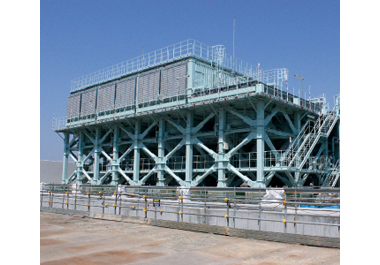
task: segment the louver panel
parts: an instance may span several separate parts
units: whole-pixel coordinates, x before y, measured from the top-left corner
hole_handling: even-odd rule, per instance
[[[112,85],[101,87],[98,90],[97,109],[97,111],[98,113],[113,109],[114,108],[115,92],[115,87],[113,83]]]
[[[187,81],[186,74],[187,70],[186,68],[186,64],[183,64],[165,69],[162,72],[161,83],[161,87],[160,98],[163,99],[186,94],[186,87]]]
[[[121,82],[116,85],[116,97],[115,108],[118,109],[133,105],[135,104],[134,100],[135,96],[135,78],[131,78]]]
[[[157,71],[156,72],[152,72],[145,75],[143,75],[139,77],[138,98],[138,104],[157,100],[159,95],[159,83],[160,73],[161,72]]]
[[[76,95],[69,96],[68,100],[67,111],[67,118],[72,118],[77,117],[79,116],[80,102],[80,94],[76,94]]]
[[[83,92],[82,94],[81,107],[81,111],[80,116],[85,116],[90,115],[95,113],[96,92],[96,90],[90,90],[92,91]]]

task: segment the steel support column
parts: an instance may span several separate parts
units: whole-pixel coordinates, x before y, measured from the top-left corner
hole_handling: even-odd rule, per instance
[[[295,172],[294,174],[294,178],[296,185],[297,186],[301,186],[303,185],[302,182],[301,176],[301,172]]]
[[[299,133],[301,128],[301,122],[300,115],[299,111],[295,111],[294,114],[294,125],[297,131],[297,133]]]
[[[70,134],[68,133],[64,133],[64,150],[63,163],[62,180],[61,184],[67,184],[67,176],[68,158],[69,154],[70,150],[69,151],[70,145],[69,147],[70,140],[69,142]]]
[[[191,141],[191,131],[193,127],[193,112],[188,110],[187,114],[187,118],[186,135],[186,161],[185,180],[189,187],[191,184],[192,179],[193,175],[193,145]]]
[[[78,151],[77,164],[76,162],[77,179],[76,184],[81,185],[83,184],[82,180],[83,168],[83,164],[82,159],[83,161],[83,152],[82,148],[83,148],[84,137],[84,133],[82,130],[79,135]]]
[[[100,167],[99,169],[100,152],[99,148],[100,140],[101,128],[96,128],[96,135],[94,141],[94,158],[93,175],[93,179],[92,184],[100,184],[99,181]]]
[[[164,163],[165,151],[164,135],[165,129],[165,121],[162,117],[159,121],[159,126],[158,145],[158,161],[157,170],[158,168],[157,177],[157,186],[165,186],[164,171],[166,163],[165,161]]]
[[[135,126],[134,145],[134,157],[133,176],[133,180],[135,185],[138,185],[140,174],[140,151],[141,151],[139,147],[139,140],[141,129],[141,121],[139,120],[137,120]]]
[[[119,128],[116,124],[114,128],[113,148],[113,155],[111,163],[112,169],[112,178],[111,185],[117,185],[119,181],[119,175],[118,171],[119,165],[118,161],[119,157],[119,147],[118,142],[119,136]]]
[[[225,158],[225,152],[224,148],[225,138],[224,134],[226,119],[226,111],[222,108],[219,112],[219,121],[218,142],[218,180],[217,187],[226,187],[226,171],[225,173],[226,162],[224,162]]]
[[[265,144],[265,136],[264,115],[264,102],[262,101],[258,101],[257,106],[257,137],[256,141],[257,145],[257,172],[256,177],[257,175],[255,186],[258,187],[265,187],[264,172],[264,166]]]
[[[294,114],[294,125],[297,131],[297,133],[299,133],[301,129],[301,120],[300,113],[299,111],[295,111]],[[301,173],[299,172],[294,172],[294,178],[296,185],[297,186],[301,186],[300,182],[301,178]],[[296,164],[297,166],[299,162],[298,159],[299,160],[297,157],[297,160]],[[298,157],[298,155],[296,156]]]

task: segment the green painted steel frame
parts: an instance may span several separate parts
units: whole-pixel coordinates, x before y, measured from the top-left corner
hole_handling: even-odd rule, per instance
[[[107,183],[114,185],[125,181],[130,185],[143,185],[154,176],[158,176],[153,184],[160,186],[168,185],[195,186],[205,183],[206,178],[217,172],[217,187],[224,187],[243,182],[252,187],[264,187],[269,185],[274,176],[288,186],[302,186],[310,174],[322,175],[327,173],[326,169],[320,171],[311,165],[306,168],[275,166],[269,167],[265,165],[265,152],[271,151],[275,154],[279,152],[276,148],[281,143],[282,147],[289,147],[288,137],[296,138],[297,134],[307,121],[305,114],[316,115],[309,111],[255,92],[254,87],[248,96],[193,106],[193,107],[129,118],[112,120],[104,123],[71,128],[64,131],[65,153],[62,183],[69,183],[76,179],[79,184],[86,182],[97,185]],[[257,166],[247,168],[234,166],[231,161],[232,156],[243,156],[247,153],[242,148],[250,143],[256,149],[257,161]],[[193,169],[194,150],[215,160],[209,168]],[[179,152],[183,147],[181,154],[185,156],[185,168],[181,169],[171,168],[168,162],[174,154]],[[315,153],[314,160],[328,152],[327,138],[322,137],[321,143]],[[66,178],[68,155],[78,164],[76,170],[71,177]],[[153,161],[150,168],[142,168],[141,163],[142,159],[149,159]],[[132,159],[133,169],[129,169],[123,165],[123,159],[128,158]],[[101,168],[104,163],[112,165],[106,170]],[[236,141],[230,140],[237,135],[242,136]],[[92,164],[93,170],[86,170]],[[213,124],[212,132],[208,127]]]
[[[266,155],[269,150],[277,158],[282,150],[286,150],[285,155],[289,152],[292,142],[288,139],[295,139],[308,121],[308,117],[318,117],[318,112],[328,115],[326,105],[319,109],[311,109],[311,103],[260,82],[242,87],[231,90],[219,90],[194,96],[195,78],[195,67],[197,63],[206,63],[190,57],[182,59],[187,61],[187,92],[183,99],[152,106],[147,106],[101,116],[92,116],[82,120],[72,121],[62,128],[54,130],[58,133],[63,133],[64,149],[62,183],[66,184],[76,180],[78,185],[87,182],[94,185],[109,183],[113,185],[125,182],[134,187],[148,183],[159,186],[171,185],[192,186],[205,185],[209,176],[216,179],[218,188],[237,185],[243,182],[252,187],[267,187],[275,177],[288,186],[303,186],[311,174],[319,176],[327,174],[329,169],[320,170],[316,166],[317,160],[322,156],[329,156],[329,136],[337,123],[338,132],[334,134],[333,139],[339,139],[339,112],[336,113],[334,123],[326,135],[318,136],[304,159],[290,166],[279,164],[268,166]],[[69,156],[76,162],[76,170],[70,177],[66,177]],[[199,168],[194,166],[197,156],[208,159],[208,167]],[[240,161],[248,155],[249,167],[241,166]],[[234,165],[234,156],[239,158],[239,166]],[[251,153],[256,155],[251,167]],[[177,152],[181,155],[181,162],[177,162]],[[214,70],[221,71],[214,62]],[[311,162],[306,164],[308,158]]]

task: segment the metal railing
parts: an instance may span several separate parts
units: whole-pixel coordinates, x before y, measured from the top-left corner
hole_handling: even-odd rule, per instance
[[[340,160],[338,159],[332,169],[332,170],[327,173],[323,174],[321,178],[323,182],[322,186],[326,186],[335,187],[335,186],[337,183],[340,176]]]
[[[65,117],[59,117],[57,118],[53,118],[52,123],[52,130],[56,130],[61,129],[66,127],[67,118]]]
[[[46,207],[78,210],[83,211],[150,218],[183,222],[213,224],[230,227],[254,230],[273,231],[289,233],[314,235],[314,230],[309,228],[315,226],[324,227],[322,236],[339,237],[340,221],[340,190],[319,187],[309,188],[304,187],[298,188],[271,189],[267,188],[228,188],[194,187],[190,188],[180,187],[151,187],[147,186],[133,187],[129,186],[51,185],[43,185],[40,191],[40,207]],[[274,192],[280,196],[274,199],[267,195]],[[312,216],[318,216],[314,220]],[[278,223],[274,226],[268,225]]]
[[[232,76],[228,76],[226,80],[219,80],[217,77],[213,82],[211,88],[196,90],[193,91],[193,97],[217,93],[220,95],[221,92],[246,87],[250,85],[260,83],[265,84],[265,93],[285,101],[291,102],[299,105],[311,111],[317,112],[322,110],[322,106],[309,96],[309,100],[306,100],[306,92],[302,93],[298,88],[298,98],[294,87],[288,89],[288,69],[284,68],[265,71],[260,70],[251,64],[245,62],[226,53],[223,45],[209,46],[201,43],[195,40],[189,39],[137,57],[129,60],[89,74],[76,79],[71,82],[71,92],[75,91],[111,80],[152,67],[190,56],[205,60],[213,65],[212,75],[218,74],[228,71],[238,73]],[[105,114],[114,116],[116,112],[124,111],[113,107],[98,111],[91,111],[87,113],[79,113],[77,117],[53,118],[52,126],[53,130],[58,130],[66,127],[67,123],[86,121],[96,119],[96,117]],[[178,95],[165,98],[161,98],[152,102],[145,102],[139,105],[127,106],[132,109],[141,108],[154,105],[160,105],[169,102],[177,101],[179,105],[184,103],[179,100],[187,100],[187,94]]]
[[[288,150],[292,150],[293,151],[286,154],[286,159],[290,167],[296,161],[302,161],[295,166],[302,168],[304,164],[308,158],[315,145],[318,141],[320,137],[321,133],[330,134],[336,122],[338,117],[335,113],[335,107],[329,114],[325,116],[321,116],[315,121],[308,120]]]
[[[189,39],[157,50],[111,66],[75,79],[71,83],[71,91],[74,91],[121,77],[122,76],[129,74],[162,64],[166,63],[186,57],[192,56],[196,57],[217,63],[226,68],[233,69],[237,72],[244,74],[253,74],[257,69],[252,65],[225,53],[223,45],[209,46],[193,39]]]
[[[243,61],[225,52],[224,45],[209,46],[193,39],[189,39],[157,50],[111,66],[75,79],[71,83],[71,92],[108,81],[149,68],[191,56],[208,61],[218,67],[214,71],[220,71],[217,69],[226,69],[229,71],[235,72],[244,76],[233,77],[228,83],[228,85],[237,84],[248,78],[270,85],[280,88],[281,90],[285,90],[285,83],[288,79],[288,69],[284,68],[264,71],[259,69],[251,64]],[[307,98],[305,91],[301,96],[301,90],[297,89],[300,98]],[[293,95],[295,95],[294,87],[293,89]]]
[[[288,149],[289,150],[264,151],[264,167],[278,168],[285,167],[291,167],[292,165],[289,160],[283,159],[287,155],[295,158],[296,152]],[[231,157],[230,162],[235,168],[243,170],[246,169],[250,170],[251,169],[257,168],[257,152],[252,152],[246,153],[242,152],[234,155]],[[321,170],[321,166],[324,170],[327,166],[331,166],[331,161],[327,157],[322,166],[321,162],[317,162],[317,157],[309,156],[305,164],[305,168],[307,168],[310,170]]]

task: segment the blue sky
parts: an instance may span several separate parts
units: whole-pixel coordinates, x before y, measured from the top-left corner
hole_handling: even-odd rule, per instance
[[[292,76],[296,74],[304,76],[304,88],[311,86],[311,93],[316,96],[326,93],[328,101],[332,103],[334,95],[340,93],[340,8],[338,0],[290,1],[277,0],[257,1],[114,1],[85,0],[79,1],[41,0],[40,13],[40,158],[44,160],[62,160],[63,146],[61,138],[50,129],[53,116],[62,117],[66,115],[67,97],[70,91],[70,80],[140,55],[143,47],[145,53],[191,38],[208,45],[222,44],[226,46],[226,52],[232,54],[233,18],[236,18],[235,41],[235,56],[254,65],[260,64],[260,69],[289,68],[289,85],[301,88],[301,81]]]

